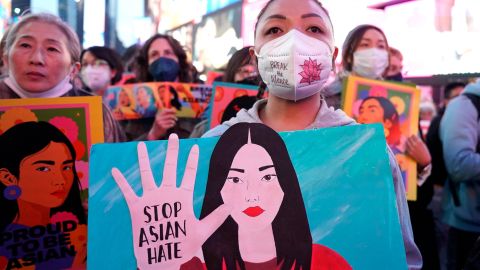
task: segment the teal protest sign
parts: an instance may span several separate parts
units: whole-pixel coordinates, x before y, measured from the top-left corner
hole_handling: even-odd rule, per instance
[[[176,269],[183,265],[196,269],[220,267],[259,265],[265,269],[274,269],[276,265],[317,269],[406,269],[405,254],[395,201],[395,196],[384,136],[380,125],[360,125],[304,131],[277,133],[263,125],[242,123],[233,126],[220,138],[189,139],[179,141],[174,136],[168,141],[95,145],[91,152],[91,176],[89,205],[88,268],[95,269]]]

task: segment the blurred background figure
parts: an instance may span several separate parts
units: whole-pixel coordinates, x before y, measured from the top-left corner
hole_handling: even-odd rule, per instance
[[[197,73],[193,66],[188,61],[186,52],[177,40],[170,36],[161,34],[156,34],[146,41],[140,50],[137,56],[135,68],[136,76],[136,82],[173,82],[192,83],[197,81],[196,77]],[[189,136],[195,125],[200,120],[183,118],[179,120],[176,115],[176,109],[172,108],[164,108],[158,110],[154,117],[123,121],[121,122],[130,140],[155,140],[167,138],[170,133],[174,132],[181,138],[185,138]],[[179,97],[174,89],[169,89],[173,97]]]
[[[460,95],[449,102],[441,121],[439,130],[440,138],[442,143],[444,163],[448,174],[445,184],[442,207],[443,213],[442,219],[449,227],[447,241],[447,269],[467,269],[466,264],[468,258],[472,259],[476,267],[468,267],[468,269],[478,269],[480,265],[480,243],[474,244],[480,236],[480,181],[480,131],[480,80],[476,82],[468,84]],[[470,256],[472,251],[474,256]]]
[[[420,134],[422,138],[422,139],[426,140],[427,133],[429,128],[431,124],[432,119],[436,116],[437,113],[435,105],[432,101],[423,101],[420,103],[419,128]]]
[[[253,58],[250,53],[250,45],[235,52],[229,60],[224,73],[223,78],[223,82],[232,82],[236,83],[258,85],[259,83],[259,78],[257,69]]]
[[[0,55],[3,56],[5,52],[5,48],[8,34],[10,28],[7,28],[7,29],[4,33],[0,41]],[[4,62],[3,57],[0,57],[0,79],[2,79],[6,77],[8,77],[8,70]]]
[[[379,80],[383,79],[389,65],[388,41],[383,31],[379,28],[373,25],[360,25],[350,31],[345,40],[342,47],[342,66],[335,79],[331,84],[326,87],[324,94],[328,105],[332,106],[336,109],[340,109],[341,93],[345,79],[350,75]]]
[[[402,72],[403,68],[403,56],[401,52],[399,50],[392,47],[389,47],[389,54],[390,56],[389,61],[390,59],[389,65],[385,78],[387,80],[395,81],[399,81],[399,82],[403,81],[403,76]]]
[[[443,90],[444,101],[437,114],[432,120],[426,136],[426,143],[432,158],[432,167],[431,174],[427,180],[427,183],[433,183],[433,196],[429,208],[432,209],[435,225],[436,240],[438,247],[438,253],[441,269],[445,269],[446,265],[446,247],[448,231],[448,227],[441,219],[443,214],[442,207],[442,200],[444,185],[448,176],[443,157],[443,148],[439,133],[440,123],[446,108],[450,101],[462,93],[466,85],[462,82],[454,82],[446,85]]]
[[[224,82],[244,84],[255,85],[259,86],[260,80],[256,65],[250,51],[251,46],[247,46],[235,52],[228,61],[225,71],[221,79]],[[222,116],[221,122],[227,121],[231,118],[236,116],[237,112],[243,109],[247,110],[251,108],[256,101],[263,95],[263,91],[260,91],[258,96],[243,96],[235,98],[227,105]],[[195,126],[194,130],[190,136],[192,138],[200,138],[208,129],[208,119],[204,119]]]
[[[130,81],[133,82],[135,81],[135,75],[137,72],[137,65],[136,60],[140,51],[142,47],[142,46],[136,43],[126,49],[124,53],[122,54],[121,59],[123,64],[125,68],[124,73],[125,79],[125,83],[129,83]]]
[[[83,82],[87,89],[88,90],[97,95],[103,96],[104,92],[110,85],[121,84],[122,76],[124,68],[118,53],[108,47],[95,46],[82,51],[81,56],[81,70],[80,75]]]

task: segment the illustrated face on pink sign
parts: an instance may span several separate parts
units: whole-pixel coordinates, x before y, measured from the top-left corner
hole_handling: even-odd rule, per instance
[[[222,199],[225,203],[233,206],[232,217],[238,225],[240,230],[251,231],[257,231],[271,225],[278,212],[283,200],[284,193],[279,183],[274,165],[270,156],[264,148],[256,144],[248,143],[239,149],[234,158],[226,180],[221,192]]]

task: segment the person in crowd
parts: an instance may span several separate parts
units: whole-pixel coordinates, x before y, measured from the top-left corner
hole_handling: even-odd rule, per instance
[[[480,235],[480,145],[479,141],[480,133],[480,84],[478,81],[466,86],[462,94],[449,102],[441,121],[439,134],[443,149],[443,157],[448,175],[443,193],[443,220],[449,227],[447,245],[447,269],[463,269],[470,251],[474,246],[475,242]]]
[[[403,82],[403,76],[402,72],[403,68],[403,56],[401,52],[397,49],[392,47],[389,47],[390,62],[387,71],[385,78],[387,80]]]
[[[444,96],[443,105],[439,110],[437,115],[432,120],[426,136],[426,143],[432,158],[432,167],[431,174],[425,183],[433,185],[433,193],[430,205],[429,206],[432,210],[435,226],[436,240],[439,260],[442,267],[446,265],[446,247],[448,231],[448,227],[441,220],[442,212],[442,204],[441,200],[445,182],[448,177],[443,157],[443,148],[439,133],[440,123],[446,108],[451,100],[461,94],[467,84],[461,82],[448,83],[444,88],[443,95]]]
[[[122,63],[125,69],[124,75],[129,75],[132,80],[134,83],[135,75],[137,72],[137,67],[136,60],[140,51],[142,47],[140,44],[136,43],[127,48],[121,57]]]
[[[226,67],[225,72],[221,77],[221,81],[225,82],[255,85],[259,85],[259,81],[258,72],[254,60],[249,51],[252,46],[247,46],[235,52],[229,60]],[[228,104],[222,116],[221,122],[228,120],[232,117],[234,117],[241,108],[248,109],[258,100],[258,96],[242,96],[234,99]],[[196,125],[189,138],[197,138],[202,136],[208,129],[208,119],[204,119]]]
[[[137,82],[176,82],[191,83],[195,82],[193,66],[187,61],[187,55],[185,51],[177,40],[170,36],[161,34],[156,34],[146,41],[139,53],[137,57],[136,68],[136,78]],[[176,110],[172,108],[161,108],[154,117],[135,120],[123,121],[122,123],[127,133],[128,139],[145,140],[155,140],[167,138],[170,133],[174,132],[178,134],[180,138],[185,138],[189,136],[194,126],[199,121],[196,119],[184,119],[179,120],[176,115]]]
[[[320,3],[314,0],[291,1],[287,0],[273,0],[268,2],[264,9],[260,12],[255,29],[255,46],[249,51],[257,57],[259,74],[269,90],[268,99],[258,100],[250,110],[240,110],[237,116],[207,132],[204,137],[220,136],[231,126],[239,122],[246,122],[263,123],[278,132],[348,125],[356,123],[340,110],[332,110],[321,96],[325,89],[325,84],[333,68],[338,49],[334,47],[333,32],[333,27],[327,11]],[[401,174],[397,163],[392,152],[388,150],[396,195],[397,206],[409,269],[420,269],[422,264],[421,254],[414,243]],[[318,76],[309,76],[308,72],[303,72],[301,78],[292,79],[296,69],[287,68],[291,58],[310,67],[312,64],[323,67],[315,71]],[[279,62],[274,67],[270,66],[272,61]],[[282,54],[282,58],[275,57]],[[316,16],[305,16],[312,14]],[[277,73],[281,68],[282,72]]]
[[[10,128],[0,135],[0,147],[2,151],[0,158],[0,206],[2,210],[2,218],[0,222],[0,234],[4,235],[20,233],[24,229],[37,228],[37,232],[48,229],[50,233],[34,236],[23,236],[20,241],[4,242],[0,246],[0,256],[9,258],[7,265],[3,265],[4,259],[0,263],[0,268],[5,269],[20,269],[29,265],[29,261],[23,258],[32,258],[32,254],[19,247],[20,252],[12,252],[13,248],[6,248],[12,244],[19,245],[38,241],[42,245],[34,252],[33,261],[39,261],[35,265],[36,269],[62,269],[85,266],[86,258],[86,249],[81,246],[74,246],[75,251],[65,256],[54,256],[47,260],[36,259],[57,251],[57,245],[47,247],[48,239],[59,237],[63,234],[70,239],[70,234],[67,229],[56,222],[62,217],[69,217],[68,221],[75,227],[87,221],[80,197],[80,180],[74,165],[75,159],[75,150],[73,145],[63,132],[47,122],[24,122]]]
[[[74,87],[71,82],[78,73],[80,66],[80,44],[76,33],[64,22],[57,16],[45,13],[27,14],[18,22],[12,26],[7,37],[3,58],[7,67],[9,76],[0,82],[0,99],[31,98],[48,98],[74,96],[91,96],[88,92]],[[107,107],[103,105],[104,138],[106,142],[116,142],[125,140],[124,132],[114,119]]]
[[[340,108],[341,93],[344,81],[349,75],[353,75],[366,78],[382,80],[387,73],[389,65],[389,48],[388,41],[383,31],[378,27],[371,25],[360,25],[353,29],[348,35],[343,45],[342,60],[342,69],[332,83],[326,87],[324,94],[328,104],[336,108]],[[424,178],[428,176],[430,169],[430,159],[428,151],[423,141],[419,140],[418,135],[411,135],[407,140],[407,149],[406,153],[416,161],[418,165],[419,177]],[[408,147],[408,145],[417,145],[420,147]],[[399,66],[403,66],[400,62]]]
[[[247,46],[237,51],[232,55],[227,64],[223,78],[223,82],[232,82],[236,83],[247,84],[258,85],[259,82],[258,77],[258,73],[254,62],[254,58],[250,55],[249,51],[252,46]]]
[[[341,94],[344,80],[350,75],[373,79],[382,80],[386,74],[389,63],[389,48],[387,39],[383,31],[379,28],[373,25],[360,25],[349,32],[343,45],[342,52],[342,58],[341,69],[338,73],[334,81],[325,88],[325,96],[327,104],[336,108],[340,108]]]
[[[436,116],[437,112],[435,105],[432,101],[428,100],[425,100],[420,103],[419,116],[419,129],[420,135],[424,141],[426,138],[428,131],[430,125],[433,118]]]
[[[431,174],[429,178],[435,185],[443,186],[446,179],[448,175],[446,171],[443,159],[442,148],[442,142],[440,141],[439,130],[441,120],[448,105],[451,100],[460,95],[465,88],[466,84],[462,82],[454,82],[447,84],[444,88],[444,95],[443,106],[439,109],[438,113],[432,120],[429,127],[426,138],[426,143],[432,157],[432,170]]]
[[[7,29],[4,33],[0,41],[0,55],[4,56],[4,52],[7,38],[10,28],[7,28]],[[0,60],[0,79],[2,79],[8,76],[8,71],[4,62],[3,57]]]
[[[327,103],[336,107],[340,107],[341,94],[342,86],[344,81],[349,75],[353,75],[371,79],[382,80],[386,77],[390,63],[388,41],[383,31],[378,27],[371,25],[360,25],[353,29],[348,35],[343,45],[342,60],[342,69],[332,84],[327,87],[326,94]],[[405,148],[405,152],[417,162],[417,167],[419,183],[423,183],[430,172],[431,164],[431,157],[425,144],[417,134],[413,134],[406,139]],[[426,253],[424,246],[428,246],[429,243],[422,244],[418,243],[417,236],[424,234],[418,230],[417,216],[422,215],[412,211],[412,203],[409,203],[412,225],[414,231],[415,241],[418,245],[422,254]],[[430,269],[430,262],[436,259],[424,258],[424,269]],[[429,231],[433,236],[433,218],[429,222],[432,226]],[[403,67],[402,63],[397,63],[399,67]]]
[[[80,59],[81,59],[81,69],[80,74],[83,82],[87,89],[98,95],[103,96],[106,90],[109,86],[117,84],[121,81],[124,68],[119,56],[117,52],[107,47],[94,46],[82,51]]]

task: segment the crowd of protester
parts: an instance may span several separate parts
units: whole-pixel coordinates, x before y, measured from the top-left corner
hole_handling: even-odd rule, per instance
[[[349,33],[342,47],[342,63],[332,82],[328,84],[325,76],[299,96],[275,85],[270,79],[265,65],[271,54],[288,52],[288,45],[271,45],[273,40],[283,40],[282,44],[297,43],[313,54],[331,55],[321,64],[333,70],[338,50],[334,44],[334,29],[327,11],[318,1],[306,0],[294,4],[290,1],[277,0],[270,1],[258,17],[255,32],[255,45],[241,49],[234,53],[217,81],[256,85],[260,89],[257,96],[238,97],[227,107],[221,125],[208,131],[207,119],[185,119],[177,117],[175,108],[161,108],[148,118],[124,120],[115,120],[114,113],[103,105],[104,142],[120,142],[134,140],[153,140],[166,139],[172,133],[177,133],[180,138],[219,136],[237,122],[260,122],[278,131],[303,130],[356,124],[340,108],[342,88],[347,77],[351,75],[372,79],[402,82],[402,53],[388,44],[388,38],[379,26],[360,25]],[[422,103],[420,110],[419,134],[411,134],[406,143],[406,153],[418,164],[418,199],[414,202],[406,202],[401,172],[394,157],[395,149],[388,149],[404,246],[409,269],[474,269],[475,243],[480,235],[480,137],[479,112],[475,105],[475,99],[480,99],[480,82],[454,82],[444,87],[442,104]],[[1,64],[0,99],[43,98],[57,98],[75,96],[103,95],[109,87],[133,83],[160,82],[203,83],[180,43],[170,35],[156,34],[143,44],[130,47],[123,56],[110,48],[99,46],[82,49],[77,36],[70,26],[54,15],[40,13],[26,15],[6,32],[0,43],[0,51],[3,56]],[[320,14],[319,26],[305,29],[301,21],[293,19],[301,8]],[[267,16],[274,9],[286,17],[273,28],[266,21]],[[386,106],[384,119],[390,121]],[[268,97],[264,98],[264,91],[268,91]],[[359,119],[360,123],[370,123]]]

